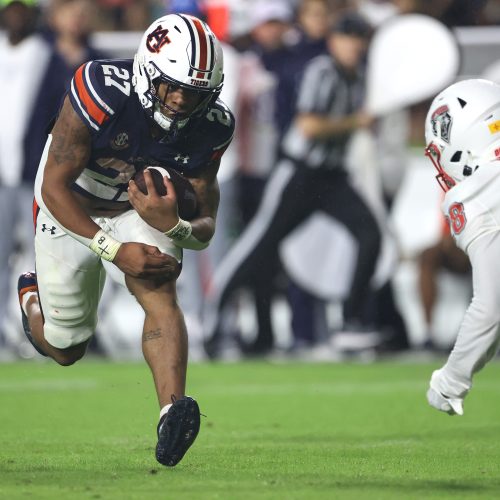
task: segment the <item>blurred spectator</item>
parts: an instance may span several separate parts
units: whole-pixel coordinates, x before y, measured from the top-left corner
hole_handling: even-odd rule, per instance
[[[500,3],[496,0],[488,0],[482,12],[482,20],[483,24],[500,25]]]
[[[153,17],[152,10],[155,4],[146,0],[97,0],[97,5],[99,9],[98,24],[97,29],[102,30],[143,31],[149,24]],[[162,4],[162,10],[164,9]]]
[[[240,216],[240,230],[246,226],[254,215],[260,202],[263,190],[270,174],[276,163],[280,133],[287,119],[284,115],[291,106],[290,94],[293,90],[293,76],[289,72],[292,62],[293,51],[287,37],[292,29],[293,12],[285,0],[271,2],[260,1],[254,4],[251,12],[251,31],[248,39],[241,39],[237,44],[243,51],[241,60],[237,134],[241,162],[237,178],[237,199]],[[274,285],[271,281],[266,283],[256,282],[250,287],[255,304],[257,320],[257,337],[251,346],[244,347],[245,351],[255,353],[267,352],[272,346],[271,300],[274,295]],[[226,309],[226,315],[231,315]]]
[[[216,272],[214,293],[206,324],[209,339],[215,340],[221,327],[220,313],[234,291],[241,287],[252,286],[269,294],[269,286],[279,269],[278,247],[281,241],[306,218],[318,210],[326,213],[346,226],[358,243],[350,294],[344,305],[345,327],[359,320],[358,309],[366,294],[379,251],[380,236],[376,221],[366,205],[350,185],[344,163],[347,142],[354,130],[372,125],[373,118],[360,111],[364,92],[363,65],[369,28],[359,16],[347,14],[338,21],[328,38],[329,55],[319,56],[308,64],[301,84],[296,117],[283,142],[283,159],[274,170],[256,215]],[[272,348],[273,338],[264,337],[266,342],[258,346],[263,350]],[[315,264],[313,255],[303,255],[308,265]]]
[[[1,25],[5,31],[0,37],[0,105],[3,119],[0,123],[0,224],[4,232],[0,241],[0,318],[6,319],[13,252],[16,248],[29,256],[30,263],[34,261],[32,248],[33,228],[31,219],[32,187],[39,160],[47,138],[47,127],[57,111],[64,89],[63,82],[59,81],[57,71],[64,66],[49,43],[35,31],[38,18],[38,9],[33,0],[2,0],[0,13]]]
[[[296,32],[290,37],[290,42],[287,48],[290,54],[286,60],[286,70],[279,74],[280,81],[277,93],[279,99],[277,103],[278,123],[280,138],[284,135],[294,116],[296,99],[299,85],[306,64],[316,56],[327,53],[327,47],[326,38],[332,26],[335,16],[330,0],[301,0],[298,5],[296,25]]]
[[[451,27],[476,25],[481,24],[484,20],[484,16],[483,12],[488,1],[489,0],[453,0],[448,2],[443,2],[444,4],[448,3],[448,5],[438,17],[444,24]]]
[[[330,0],[301,0],[298,7],[297,16],[297,22],[300,35],[300,39],[295,48],[302,53],[304,58],[308,60],[322,53],[326,53],[326,38],[331,28],[334,18],[334,13],[332,9]]]
[[[357,0],[356,2],[357,10],[372,26],[377,27],[398,12],[397,8],[394,4],[392,0]]]
[[[404,351],[410,348],[407,327],[395,300],[393,286],[393,274],[397,267],[399,258],[399,252],[390,227],[390,220],[395,199],[406,174],[409,160],[408,153],[410,130],[410,111],[406,109],[398,109],[377,117],[377,124],[368,132],[364,131],[365,136],[372,144],[365,153],[369,155],[358,159],[362,168],[353,174],[358,177],[360,187],[366,194],[378,216],[379,223],[384,230],[384,245],[386,264],[388,273],[382,283],[372,291],[364,307],[367,322],[371,322],[384,337],[384,342],[376,347],[380,354]],[[384,21],[397,12],[397,10],[384,10]],[[414,129],[422,135],[422,130]],[[363,154],[358,149],[357,154]]]
[[[252,13],[252,28],[247,50],[243,58],[243,67],[246,77],[242,78],[244,110],[241,114],[240,126],[243,130],[242,167],[240,178],[240,195],[243,227],[251,220],[260,202],[264,186],[278,159],[279,146],[281,139],[293,118],[298,85],[305,65],[313,57],[327,52],[325,37],[331,26],[333,17],[328,0],[302,0],[298,7],[297,25],[292,26],[293,13],[288,2],[259,2],[254,5]],[[315,298],[291,284],[287,292],[292,314],[292,331],[312,335]],[[264,290],[256,290],[258,325],[258,335],[252,346],[245,349],[254,352],[266,351],[272,347],[273,339],[270,316],[271,298],[274,294],[271,286]]]
[[[419,257],[419,290],[423,308],[426,331],[421,345],[419,346],[422,350],[431,351],[439,350],[439,344],[436,340],[436,336],[433,330],[433,315],[435,306],[438,296],[438,281],[443,270],[457,275],[466,276],[470,275],[471,271],[470,263],[466,254],[460,249],[456,245],[450,233],[448,223],[443,219],[443,234],[439,240],[435,245],[424,250]]]
[[[282,133],[284,133],[294,118],[295,106],[299,84],[305,67],[310,60],[319,55],[327,54],[327,38],[333,23],[334,17],[331,0],[300,0],[297,10],[297,20],[298,38],[292,48],[293,53],[288,70],[287,82],[293,82],[293,86],[289,86],[287,100],[290,104],[283,110]],[[292,314],[291,323],[291,328],[293,339],[289,352],[299,356],[305,347],[307,351],[319,338],[326,322],[324,302],[306,291],[290,280],[287,292],[287,296]]]
[[[279,135],[282,135],[290,120],[287,112],[293,105],[289,98],[294,95],[295,83],[294,75],[291,71],[295,54],[293,50],[294,37],[293,22],[293,12],[286,0],[276,0],[271,3],[260,1],[255,4],[252,14],[251,42],[247,49],[257,55],[264,68],[276,78],[277,85],[275,93],[276,105],[274,109],[275,115],[275,121]]]
[[[380,195],[384,205],[383,209],[391,215],[393,204],[407,171],[408,163],[408,147],[411,142],[422,143],[423,139],[423,125],[428,103],[422,103],[395,110],[378,117],[377,125],[373,130],[373,146],[371,152],[371,162],[380,177],[372,185],[379,185],[381,191]],[[378,330],[384,332],[385,342],[378,349],[385,351],[394,351],[405,350],[410,347],[406,325],[394,301],[391,278],[389,281],[374,293],[367,311],[372,311]],[[444,11],[449,7],[450,3],[438,1],[433,3],[417,0],[393,0],[398,8],[391,13],[391,9],[384,9],[384,18],[388,19],[392,15],[400,13],[396,18],[403,19],[405,14],[420,14],[437,17],[442,16]],[[372,1],[362,3],[369,3],[373,6],[388,3]],[[369,159],[363,163],[371,163]],[[370,12],[365,7],[364,12]]]
[[[436,0],[432,2],[425,0],[392,0],[401,13],[418,13],[428,15],[441,21],[448,26],[467,26],[480,24],[483,18],[483,12],[488,0]]]
[[[206,15],[204,6],[204,2],[200,0],[167,0],[165,3],[165,14],[178,13],[182,13],[205,19]]]
[[[48,6],[48,24],[52,31],[49,35],[53,42],[56,51],[65,63],[67,69],[66,73],[65,84],[69,83],[75,71],[82,64],[90,60],[106,58],[107,55],[93,48],[89,43],[89,37],[95,26],[96,8],[92,0],[52,0]]]
[[[275,163],[278,151],[280,138],[289,120],[287,115],[292,105],[294,75],[288,71],[293,60],[293,51],[287,37],[292,30],[293,13],[286,0],[280,0],[272,3],[259,0],[252,9],[252,26],[249,42],[243,55],[242,65],[242,95],[244,112],[242,118],[244,130],[242,141],[242,171],[240,192],[242,197],[241,202],[242,221],[245,226],[253,216],[259,203],[264,185]]]

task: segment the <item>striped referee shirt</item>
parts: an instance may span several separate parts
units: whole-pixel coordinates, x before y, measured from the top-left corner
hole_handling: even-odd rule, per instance
[[[320,55],[310,61],[306,68],[300,85],[295,114],[310,113],[339,118],[349,115],[359,110],[363,102],[365,85],[364,75],[360,74],[350,78],[338,68],[331,56],[327,55]],[[308,139],[293,122],[283,140],[282,151],[284,155],[310,168],[317,169],[328,169],[343,168],[346,150],[351,133],[333,136],[327,139]]]

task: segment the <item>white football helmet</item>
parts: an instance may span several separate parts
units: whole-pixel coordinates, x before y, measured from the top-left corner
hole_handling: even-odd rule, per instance
[[[195,17],[182,14],[169,14],[158,19],[145,31],[134,59],[132,83],[143,108],[161,128],[174,134],[193,117],[200,116],[210,103],[215,101],[221,92],[223,81],[223,58],[222,49],[219,42],[206,23]],[[176,114],[169,118],[160,111],[166,105],[156,96],[160,82],[165,82],[173,89],[180,87],[200,94],[200,101],[197,107],[189,116]],[[172,109],[167,107],[172,114],[176,112]]]
[[[500,86],[490,81],[478,79],[470,79],[453,84],[436,96],[431,105],[427,115],[425,127],[426,153],[438,171],[436,178],[443,189],[447,191],[475,171],[481,163],[500,160]]]

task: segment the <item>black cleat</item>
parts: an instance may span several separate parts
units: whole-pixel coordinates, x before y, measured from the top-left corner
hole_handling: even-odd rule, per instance
[[[36,274],[35,272],[28,272],[21,274],[18,280],[18,294],[20,306],[22,317],[22,323],[24,332],[26,336],[29,341],[33,346],[38,353],[46,357],[47,356],[35,343],[32,336],[29,324],[28,319],[22,307],[22,300],[25,293],[32,291],[37,292],[38,290]]]
[[[197,402],[193,399],[187,396],[175,401],[167,413],[161,419],[157,427],[158,441],[156,448],[156,458],[158,462],[166,466],[175,466],[183,457],[196,438],[200,427],[200,411]]]

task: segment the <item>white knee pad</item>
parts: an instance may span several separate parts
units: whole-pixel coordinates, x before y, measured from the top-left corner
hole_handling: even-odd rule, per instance
[[[56,348],[62,349],[83,343],[93,335],[97,324],[96,304],[94,304],[93,296],[82,294],[81,290],[75,285],[70,283],[65,285],[63,294],[60,286],[52,286],[49,283],[46,287],[45,301],[43,301],[44,327],[44,335],[47,341]]]
[[[93,335],[95,328],[89,328],[83,325],[78,326],[70,329],[66,327],[60,327],[51,323],[45,323],[44,328],[44,334],[46,341],[54,347],[60,349],[66,349],[73,346],[78,345],[86,341]]]

